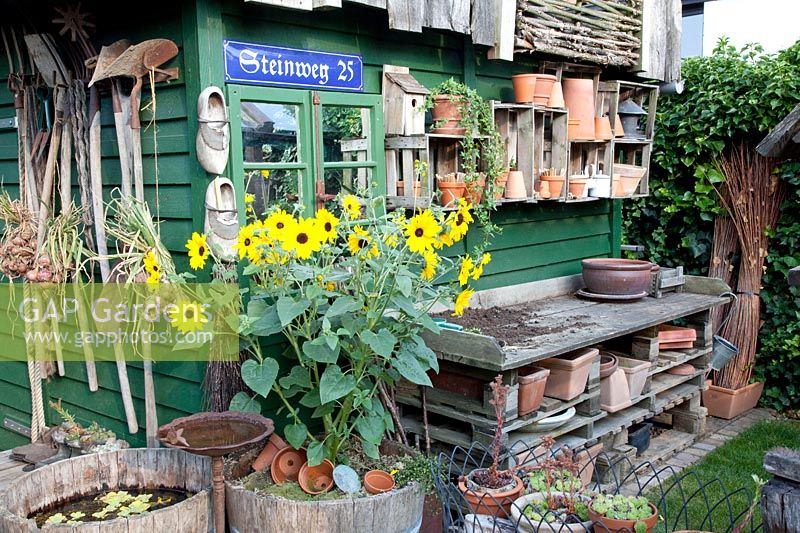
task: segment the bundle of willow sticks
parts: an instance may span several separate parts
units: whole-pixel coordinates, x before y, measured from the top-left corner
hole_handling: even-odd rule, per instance
[[[739,252],[739,243],[736,228],[731,218],[724,216],[717,216],[714,225],[713,246],[708,273],[709,277],[722,279],[728,286],[733,286]],[[714,331],[717,331],[731,304],[714,307],[711,312],[711,321]]]
[[[600,64],[626,67],[633,66],[639,58],[640,36],[642,25],[642,0],[521,0],[518,5],[515,52],[547,53]]]
[[[760,321],[760,289],[768,243],[768,230],[773,230],[780,216],[780,208],[786,193],[785,184],[773,173],[774,161],[757,154],[752,146],[744,142],[732,147],[721,159],[720,168],[725,178],[724,185],[717,188],[717,192],[736,230],[741,256],[736,287],[738,298],[730,318],[723,328],[721,335],[739,347],[739,353],[720,371],[714,377],[714,384],[731,389],[738,389],[746,386],[751,376],[755,361]]]

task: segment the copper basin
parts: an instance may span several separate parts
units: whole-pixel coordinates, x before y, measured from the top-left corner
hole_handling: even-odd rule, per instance
[[[273,421],[258,414],[235,411],[205,412],[175,419],[171,422],[160,427],[158,431],[158,439],[167,446],[184,450],[191,453],[212,457],[219,457],[236,451],[265,439],[274,431]]]
[[[588,290],[592,293],[610,295],[631,295],[640,294],[649,290],[653,272],[658,271],[658,266],[647,261],[610,258],[594,258],[582,260],[582,274],[583,280]]]

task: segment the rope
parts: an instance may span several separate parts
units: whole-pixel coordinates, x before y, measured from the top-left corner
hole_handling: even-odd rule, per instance
[[[151,121],[147,128],[152,127],[153,133],[155,178],[155,191],[156,213],[156,220],[160,221],[160,206],[159,183],[158,160],[158,148],[156,120],[156,113],[157,109],[155,89],[155,68],[149,69],[149,77],[151,97],[151,101],[149,105],[151,108]],[[160,240],[160,223],[156,225],[156,230]]]
[[[74,120],[72,121],[74,152],[76,163],[79,185],[81,204],[83,211],[84,239],[88,247],[92,250],[94,241],[91,230],[93,223],[92,203],[90,197],[88,143],[88,131],[87,126],[88,116],[86,108],[86,95],[82,80],[74,80],[70,96]]]
[[[31,396],[31,442],[37,442],[46,427],[45,420],[42,388],[41,381],[42,381],[40,363],[36,360],[34,344],[26,339],[26,355]],[[30,328],[30,324],[26,323],[25,326],[26,333],[29,333]],[[22,289],[27,291],[27,286]]]

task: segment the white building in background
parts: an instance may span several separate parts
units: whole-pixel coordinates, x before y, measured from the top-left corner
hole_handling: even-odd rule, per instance
[[[720,37],[725,36],[738,48],[750,43],[759,42],[767,52],[773,53],[788,47],[800,38],[800,0],[682,0],[683,10],[682,48],[681,52],[683,57],[711,54]]]

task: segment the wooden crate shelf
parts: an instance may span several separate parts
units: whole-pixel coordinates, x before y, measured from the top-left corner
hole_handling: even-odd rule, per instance
[[[600,81],[597,89],[596,110],[598,116],[608,115],[612,126],[612,130],[616,135],[619,125],[615,123],[619,104],[630,98],[648,113],[643,118],[644,136],[642,140],[649,141],[653,139],[659,89],[657,85],[653,85],[617,80],[611,81]],[[624,137],[622,142],[639,140],[628,137]]]

